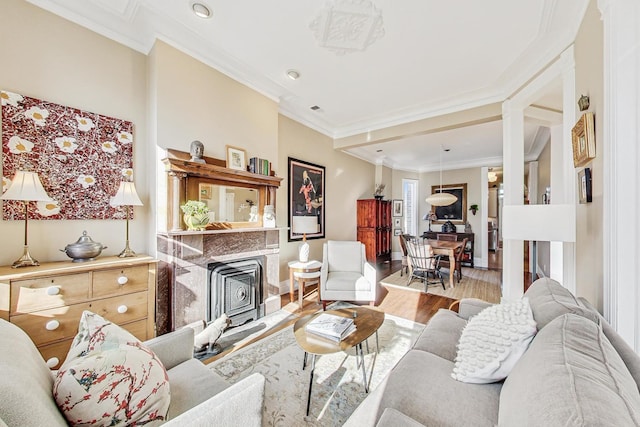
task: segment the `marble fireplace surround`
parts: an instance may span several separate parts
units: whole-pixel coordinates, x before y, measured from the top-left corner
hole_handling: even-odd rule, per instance
[[[159,266],[156,313],[157,335],[163,334],[193,322],[200,321],[206,318],[207,307],[208,265],[214,262],[225,262],[261,256],[263,269],[262,291],[263,299],[261,305],[265,316],[280,309],[279,282],[279,228],[244,228],[242,229],[214,230],[195,232],[191,231],[159,233],[157,237]]]

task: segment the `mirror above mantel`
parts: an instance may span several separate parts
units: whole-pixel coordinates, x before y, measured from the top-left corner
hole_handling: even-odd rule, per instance
[[[163,159],[168,180],[167,203],[168,210],[167,223],[167,230],[174,232],[186,230],[180,206],[189,200],[198,200],[206,203],[210,210],[210,223],[206,229],[215,230],[238,228],[254,228],[263,226],[263,214],[265,205],[276,205],[275,191],[280,185],[282,178],[226,168],[224,160],[204,157],[205,163],[191,162],[189,153],[169,149],[167,158]]]

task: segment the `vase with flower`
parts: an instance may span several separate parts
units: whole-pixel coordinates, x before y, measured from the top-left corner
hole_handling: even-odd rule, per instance
[[[209,221],[209,209],[205,202],[190,200],[180,207],[184,214],[183,219],[189,231],[195,231],[204,230]]]

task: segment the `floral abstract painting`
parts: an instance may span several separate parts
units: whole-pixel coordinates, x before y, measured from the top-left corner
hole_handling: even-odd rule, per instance
[[[133,126],[131,122],[41,100],[6,91],[0,91],[2,110],[2,192],[6,191],[17,170],[37,172],[44,187],[53,202],[29,203],[29,219],[124,219],[124,211],[109,204],[111,197],[115,195],[122,180],[132,180],[133,175],[132,160]],[[3,201],[3,220],[18,220],[24,218],[22,201]]]

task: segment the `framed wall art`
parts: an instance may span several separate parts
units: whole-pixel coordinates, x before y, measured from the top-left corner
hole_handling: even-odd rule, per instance
[[[0,91],[2,115],[2,170],[3,192],[7,189],[16,172],[20,170],[35,172],[39,175],[45,190],[54,201],[28,204],[28,215],[30,219],[43,220],[75,220],[124,219],[126,214],[124,209],[110,205],[110,200],[116,193],[122,180],[132,181],[134,173],[132,159],[134,136],[134,126],[132,122],[6,91]],[[3,220],[24,220],[23,202],[6,200],[2,204]],[[128,218],[133,218],[132,209]]]
[[[394,230],[394,236],[400,236],[402,233],[402,229],[398,228],[397,228],[395,229]]]
[[[395,217],[402,217],[403,215],[403,200],[393,200],[392,211],[392,216]]]
[[[467,219],[467,183],[462,184],[456,184],[442,185],[442,192],[449,193],[455,195],[457,198],[456,202],[448,206],[432,206],[432,212],[436,215],[437,219],[432,223],[441,224],[447,221],[450,221],[454,224],[465,224]],[[432,187],[432,194],[439,193],[441,192],[440,186],[438,185]]]
[[[578,187],[579,199],[579,203],[584,204],[592,202],[592,187],[591,168],[585,168],[578,173],[578,181],[579,189]]]
[[[325,201],[324,197],[325,181],[325,167],[315,164],[289,157],[288,160],[288,218],[289,234],[288,241],[293,241],[302,240],[303,235],[293,233],[292,228],[294,216],[313,216],[317,218],[318,224],[318,233],[306,234],[306,239],[316,239],[325,237]]]
[[[594,119],[594,114],[589,112],[582,115],[572,130],[572,142],[574,167],[579,167],[584,165],[593,159],[596,155]]]
[[[401,218],[394,218],[393,220],[393,224],[394,228],[398,228],[401,227]]]
[[[237,170],[247,171],[246,151],[243,149],[237,147],[226,145],[227,168]]]

